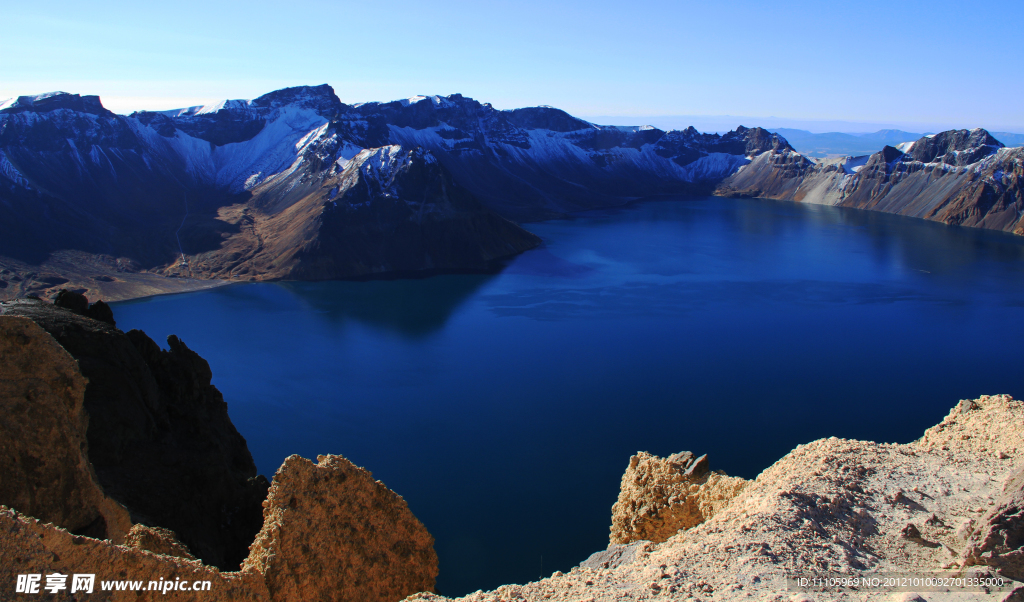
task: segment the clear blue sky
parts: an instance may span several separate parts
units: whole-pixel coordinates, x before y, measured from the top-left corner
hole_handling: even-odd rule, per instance
[[[977,5],[947,1],[775,2],[587,1],[457,1],[263,2],[176,1],[164,3],[1,0],[0,99],[55,90],[100,95],[113,111],[172,108],[231,98],[250,98],[287,85],[330,83],[345,102],[398,99],[418,94],[462,93],[502,108],[548,104],[578,115],[654,116],[673,115],[726,115],[1023,129],[1024,125],[1024,81],[1019,72],[1024,43],[1024,2],[992,0]]]

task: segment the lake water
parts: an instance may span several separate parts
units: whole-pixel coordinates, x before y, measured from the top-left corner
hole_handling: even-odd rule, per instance
[[[999,393],[1024,396],[1021,361],[1024,332],[1024,241],[1013,236],[869,212],[770,201],[710,199],[653,201],[567,220],[527,224],[546,244],[511,260],[499,274],[438,276],[415,280],[234,285],[204,292],[118,303],[114,309],[120,329],[141,328],[159,342],[173,332],[209,361],[234,423],[247,440],[260,471],[271,476],[286,456],[337,453],[367,468],[403,497],[436,538],[442,594],[458,595],[567,570],[607,544],[610,511],[630,456],[642,449],[662,456],[683,450],[709,454],[711,467],[751,479],[799,443],[829,436],[908,443],[942,418],[959,399]]]

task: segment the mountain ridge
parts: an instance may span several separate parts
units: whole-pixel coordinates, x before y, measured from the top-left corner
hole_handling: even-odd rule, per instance
[[[601,126],[575,117],[557,108],[540,106],[506,110],[457,94],[354,104],[343,103],[328,84],[280,89],[250,100],[232,100],[168,111],[140,111],[124,117],[105,110],[98,97],[61,93],[21,96],[0,106],[0,296],[40,292],[67,285],[96,297],[113,288],[103,282],[133,282],[145,274],[180,278],[172,289],[190,288],[192,279],[262,280],[340,278],[441,270],[479,270],[542,242],[513,222],[560,218],[579,211],[623,205],[636,199],[661,195],[767,196],[816,202],[820,197],[806,192],[809,185],[867,168],[868,160],[814,162],[797,152],[784,137],[761,128],[740,127],[725,134],[700,133],[694,128],[664,131],[650,126]],[[1001,218],[985,219],[990,209],[969,178],[942,180],[953,188],[938,195],[965,211],[983,214],[981,218],[956,217],[951,211],[906,209],[934,192],[935,178],[915,176],[921,182],[892,203],[878,202],[887,191],[848,204],[956,223],[1016,231],[1006,207],[1022,205],[1018,184],[1002,184]],[[941,152],[960,169],[988,161],[1001,143],[985,133],[943,134],[914,141],[905,151],[933,163]],[[398,187],[367,186],[366,162],[387,157]],[[67,269],[74,253],[84,253],[95,275]],[[1010,152],[997,171],[1016,177],[1020,158]],[[845,204],[834,193],[826,202]],[[888,145],[883,153],[906,153]],[[357,158],[361,167],[345,172]]]

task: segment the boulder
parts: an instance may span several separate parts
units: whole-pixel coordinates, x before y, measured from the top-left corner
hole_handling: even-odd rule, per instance
[[[643,451],[631,458],[622,480],[618,500],[612,507],[612,522],[610,540],[611,544],[627,544],[634,541],[647,540],[657,543],[663,542],[681,530],[689,529],[709,519],[727,505],[747,484],[746,480],[716,472],[709,472],[706,454],[698,458],[690,452],[681,452],[663,459]]]
[[[263,575],[272,600],[279,602],[341,601],[346,602],[394,602],[417,592],[433,591],[438,568],[432,537],[409,509],[404,499],[373,478],[371,473],[336,455],[319,456],[317,464],[293,454],[287,458],[276,474],[264,506],[264,523],[243,566],[243,571],[255,571]]]
[[[0,414],[4,418],[0,423],[0,503],[67,529],[73,533],[120,542],[131,525],[127,511],[108,497],[96,483],[88,457],[86,434],[88,418],[83,406],[86,383],[75,360],[44,330],[27,318],[0,316]]]

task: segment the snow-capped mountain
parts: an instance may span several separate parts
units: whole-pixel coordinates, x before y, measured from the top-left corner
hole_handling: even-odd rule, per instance
[[[947,131],[893,147],[887,146],[872,155],[814,163],[802,157],[762,156],[723,181],[717,193],[725,195],[755,196],[875,210],[938,221],[949,224],[986,228],[1024,234],[1024,148],[1007,148],[983,129]]]
[[[97,97],[60,93],[21,97],[0,103],[0,256],[16,261],[25,280],[10,290],[29,291],[68,282],[69,259],[47,277],[39,267],[59,253],[81,253],[120,270],[146,269],[170,275],[230,278],[328,278],[431,269],[481,269],[487,262],[540,244],[537,238],[508,220],[543,219],[659,194],[723,194],[754,195],[873,208],[944,221],[1019,231],[1021,152],[1005,149],[983,130],[945,133],[862,159],[816,164],[796,152],[784,138],[760,128],[740,128],[725,135],[591,124],[549,106],[502,111],[460,95],[415,97],[387,103],[344,104],[328,85],[287,88],[250,100],[227,100],[213,105],[121,116],[105,110]]]
[[[669,192],[686,192],[717,181],[749,161],[750,156],[769,150],[791,150],[785,140],[764,130],[741,128],[723,136],[689,130],[666,132],[648,126],[634,127],[597,126],[547,106],[502,111],[460,95],[417,97],[386,103],[368,103],[351,106],[340,102],[329,85],[281,90],[252,101],[228,101],[212,106],[157,113],[137,113],[132,116],[170,141],[201,139],[213,144],[212,159],[218,170],[209,176],[220,185],[240,192],[288,170],[282,163],[301,157],[300,141],[322,162],[332,157],[346,161],[362,149],[393,145],[430,150],[458,180],[492,209],[512,219],[538,219],[590,208],[621,204],[627,199]],[[270,155],[270,148],[287,149],[288,156]]]

